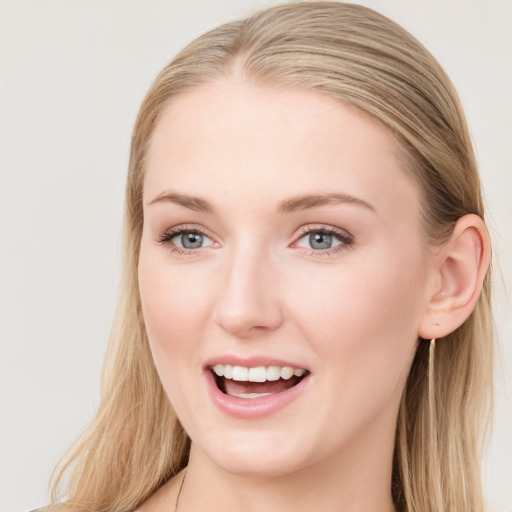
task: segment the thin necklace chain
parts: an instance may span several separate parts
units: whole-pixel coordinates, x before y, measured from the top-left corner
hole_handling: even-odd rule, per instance
[[[184,473],[179,489],[176,500],[175,505],[174,512],[178,512],[178,504],[179,500],[182,490],[187,472],[187,468],[185,468]]]

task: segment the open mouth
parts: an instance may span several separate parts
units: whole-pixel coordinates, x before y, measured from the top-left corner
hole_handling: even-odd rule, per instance
[[[272,366],[247,367],[218,364],[210,367],[214,375],[217,387],[222,392],[227,395],[247,399],[254,399],[283,392],[295,386],[309,374],[307,370],[299,368]]]

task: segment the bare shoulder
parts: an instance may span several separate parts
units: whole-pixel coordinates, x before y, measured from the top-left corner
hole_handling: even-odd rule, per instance
[[[133,512],[169,512],[173,510],[173,506],[178,495],[180,484],[183,477],[183,470],[168,481],[168,482],[161,487],[153,494],[136,510]]]

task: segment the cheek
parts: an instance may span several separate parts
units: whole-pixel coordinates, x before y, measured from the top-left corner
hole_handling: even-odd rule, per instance
[[[320,367],[314,379],[318,390],[317,396],[322,398],[316,402],[317,413],[326,446],[339,445],[361,430],[366,425],[387,425],[391,436],[395,426],[396,416],[402,393],[417,345],[417,320],[419,305],[415,290],[417,274],[413,269],[403,265],[387,266],[386,272],[379,272],[379,266],[377,260],[371,266],[353,266],[322,280],[303,281],[301,293],[289,297],[303,296],[302,302],[296,301],[296,313],[301,319],[302,332],[315,352]]]
[[[325,372],[342,386],[349,382],[367,393],[370,382],[374,388],[377,381],[389,389],[402,385],[408,373],[417,342],[421,303],[420,299],[423,282],[422,259],[415,255],[396,261],[383,257],[363,259],[358,264],[354,264],[318,275],[314,280],[304,279],[300,281],[300,293],[288,294],[295,304],[291,306],[307,338],[325,366]]]
[[[194,339],[199,340],[198,334],[208,314],[209,301],[206,288],[200,274],[188,272],[179,266],[171,265],[167,260],[165,251],[148,249],[143,247],[140,254],[138,276],[142,307],[145,324],[157,367],[161,358],[169,359],[171,363],[175,356],[179,356],[190,352],[194,345]],[[168,357],[171,353],[173,358]]]
[[[192,423],[190,417],[191,411],[198,410],[202,407],[195,394],[184,391],[190,389],[189,380],[194,373],[201,374],[201,341],[203,337],[204,323],[208,317],[208,300],[203,280],[199,275],[185,271],[178,266],[169,264],[166,251],[142,248],[139,260],[138,278],[144,321],[155,366],[165,391],[174,409],[182,421],[188,424]]]

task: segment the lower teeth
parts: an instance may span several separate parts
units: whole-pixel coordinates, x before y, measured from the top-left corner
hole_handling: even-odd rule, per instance
[[[230,396],[247,399],[253,399],[270,395],[273,393],[231,393]]]

